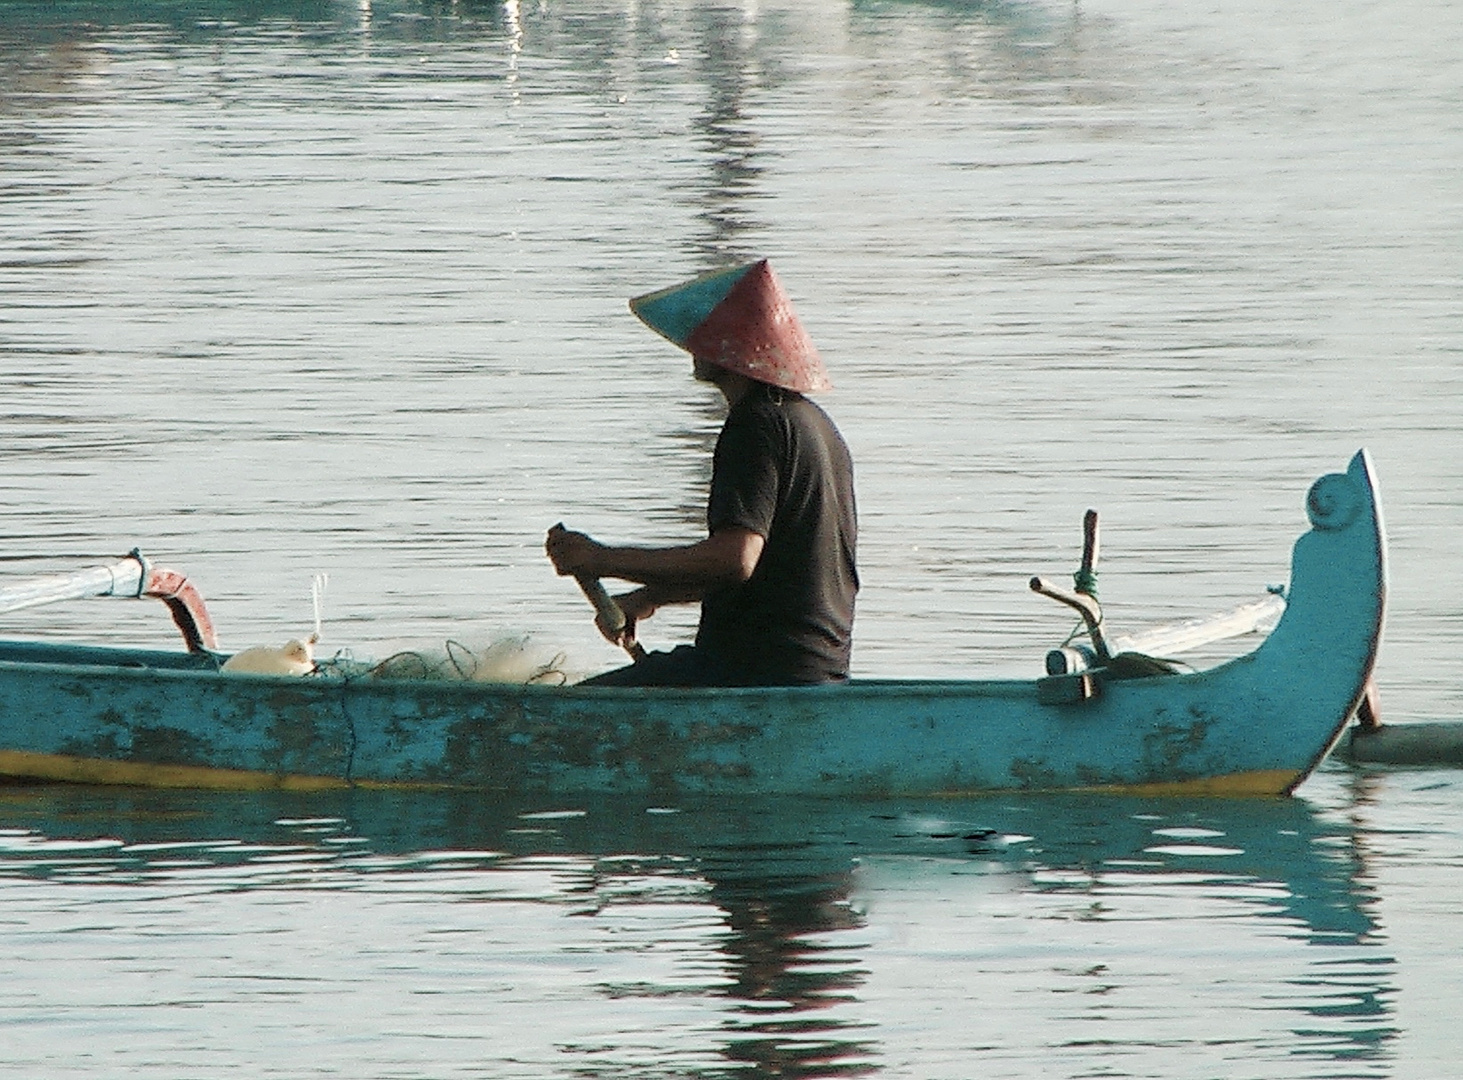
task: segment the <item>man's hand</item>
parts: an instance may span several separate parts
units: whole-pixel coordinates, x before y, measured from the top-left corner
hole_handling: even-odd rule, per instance
[[[596,616],[595,623],[602,635],[611,643],[627,649],[633,647],[636,639],[636,629],[638,621],[650,617],[658,608],[646,587],[613,597],[624,616],[624,622],[617,632],[603,621],[602,617]]]
[[[571,575],[588,579],[594,579],[602,576],[597,564],[597,559],[604,547],[584,533],[568,530],[560,523],[549,530],[545,541],[545,550],[560,577]]]

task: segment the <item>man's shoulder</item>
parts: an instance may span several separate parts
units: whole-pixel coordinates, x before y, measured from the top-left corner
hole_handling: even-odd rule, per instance
[[[772,387],[760,387],[745,396],[728,414],[728,423],[771,423],[780,425],[807,424],[832,425],[831,418],[816,402],[801,394]]]
[[[750,394],[736,405],[728,415],[718,443],[718,448],[740,456],[770,454],[781,458],[791,455],[799,459],[809,455],[815,458],[829,457],[835,460],[848,455],[841,434],[829,415],[815,402],[799,394],[769,388],[770,393]]]

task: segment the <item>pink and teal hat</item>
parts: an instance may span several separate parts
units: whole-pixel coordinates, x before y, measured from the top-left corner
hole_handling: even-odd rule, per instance
[[[702,360],[757,381],[800,393],[831,389],[832,385],[823,363],[766,259],[722,270],[629,301],[631,310],[650,328]]]

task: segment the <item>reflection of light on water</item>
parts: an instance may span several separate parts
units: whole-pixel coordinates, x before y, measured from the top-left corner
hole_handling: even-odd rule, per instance
[[[503,8],[509,31],[509,43],[510,51],[507,81],[515,101],[518,99],[517,83],[519,78],[518,63],[523,46],[523,30],[519,0],[504,0]]]
[[[1186,856],[1232,856],[1244,854],[1244,849],[1200,842],[1219,838],[1225,835],[1224,831],[1200,827],[1167,827],[1153,830],[1153,835],[1167,839],[1187,842],[1157,844],[1143,848],[1144,854]]]
[[[1189,844],[1169,844],[1152,846],[1143,850],[1148,853],[1156,854],[1204,856],[1231,856],[1244,854],[1243,849],[1222,847],[1211,845]]]
[[[1170,828],[1153,829],[1153,835],[1174,838],[1194,839],[1201,838],[1216,838],[1224,835],[1223,831],[1197,827],[1170,827]],[[1294,829],[1290,832],[1294,836]]]
[[[750,53],[757,46],[757,24],[760,13],[759,0],[746,0],[742,13],[741,37],[743,48]]]

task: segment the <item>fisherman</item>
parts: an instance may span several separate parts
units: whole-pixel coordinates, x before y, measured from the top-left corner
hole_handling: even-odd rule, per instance
[[[692,354],[694,378],[715,385],[730,409],[715,448],[707,514],[708,537],[690,545],[664,548],[610,546],[558,526],[549,531],[545,549],[557,572],[588,581],[607,576],[641,585],[615,598],[627,619],[622,631],[596,619],[602,633],[615,644],[632,645],[637,624],[665,604],[701,602],[696,644],[642,655],[636,662],[585,681],[602,685],[641,686],[794,685],[844,681],[848,677],[857,577],[855,564],[856,520],[851,455],[831,419],[804,394],[832,388],[826,369],[766,260],[719,271],[630,301],[631,310],[652,329]]]

